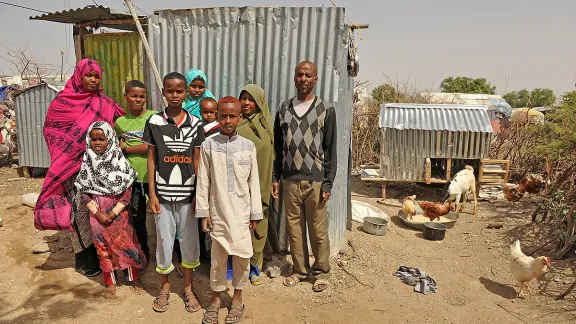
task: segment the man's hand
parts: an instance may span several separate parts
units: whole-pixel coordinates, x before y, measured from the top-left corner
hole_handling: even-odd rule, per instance
[[[99,211],[95,214],[96,219],[98,222],[100,224],[105,227],[109,225],[109,223],[108,216]]]
[[[205,217],[207,218],[202,219],[202,223],[201,223],[203,231],[206,232],[210,232],[212,228],[212,222],[210,217]]]
[[[250,232],[251,231],[255,230],[258,226],[258,225],[260,222],[260,220],[250,220],[249,225]]]
[[[272,185],[272,189],[271,194],[274,199],[278,199],[279,197],[279,183],[277,182],[273,182]]]
[[[125,144],[126,145],[124,140],[121,140],[120,143],[120,148],[123,149],[125,148]]]
[[[330,198],[331,194],[328,192],[322,192],[322,200],[320,202],[320,206],[322,206],[323,207]]]
[[[160,212],[160,204],[158,199],[155,194],[154,196],[151,196],[149,200],[150,208],[155,215],[159,214]]]

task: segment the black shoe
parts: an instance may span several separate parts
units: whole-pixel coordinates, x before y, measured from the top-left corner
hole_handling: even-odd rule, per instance
[[[98,275],[103,271],[100,269],[91,270],[81,269],[77,269],[76,271],[81,274],[85,276],[86,277],[93,277]]]

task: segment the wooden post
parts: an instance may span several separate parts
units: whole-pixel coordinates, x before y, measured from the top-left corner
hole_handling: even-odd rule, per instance
[[[385,200],[386,198],[386,183],[384,180],[381,184],[381,190],[382,200]]]
[[[446,180],[449,181],[451,180],[451,170],[452,158],[447,158],[446,173]]]

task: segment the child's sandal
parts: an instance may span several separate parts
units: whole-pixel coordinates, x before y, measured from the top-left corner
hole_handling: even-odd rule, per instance
[[[160,292],[153,302],[153,310],[157,312],[166,312],[168,308],[169,303],[170,291],[166,292],[160,291]],[[165,299],[166,301],[165,302],[161,302],[160,299]]]
[[[245,309],[245,305],[239,306],[235,305],[231,305],[229,309],[228,313],[225,319],[225,324],[232,324],[239,323],[243,318]],[[236,312],[232,313],[231,312],[232,310],[236,310]]]
[[[187,312],[192,313],[199,311],[201,308],[201,306],[196,295],[193,293],[187,294],[185,291],[183,294],[184,305]],[[188,301],[192,298],[193,298],[194,302],[192,304]]]
[[[219,313],[219,309],[210,307],[205,310],[204,317],[203,316],[202,324],[217,324],[219,323],[219,319],[218,317]]]

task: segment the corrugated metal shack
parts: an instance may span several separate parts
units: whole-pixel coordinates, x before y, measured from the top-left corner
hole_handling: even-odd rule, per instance
[[[381,105],[379,125],[381,129],[381,148],[379,177],[362,178],[367,181],[378,181],[383,183],[383,198],[385,198],[385,182],[410,182],[445,183],[467,164],[474,167],[479,183],[499,183],[504,181],[507,176],[507,161],[488,160],[493,134],[487,107],[466,105],[440,104],[393,104]]]
[[[57,93],[63,89],[63,85],[55,85],[42,83],[26,89],[15,95],[16,128],[19,157],[19,165],[23,167],[29,167],[48,168],[50,164],[50,156],[43,135],[43,128],[48,108],[52,100],[56,97]]]
[[[298,62],[308,60],[317,63],[319,80],[315,94],[333,103],[337,111],[338,129],[338,168],[337,175],[329,204],[330,233],[332,252],[336,253],[345,243],[350,196],[348,184],[352,112],[352,79],[348,74],[349,27],[344,20],[344,8],[322,7],[224,7],[220,8],[202,8],[178,10],[158,10],[148,19],[148,37],[153,54],[161,76],[173,71],[185,72],[191,68],[199,68],[208,75],[208,89],[218,97],[228,95],[237,96],[244,85],[254,83],[262,86],[266,93],[273,115],[282,101],[296,95],[293,79],[294,70]],[[162,107],[160,92],[152,81],[148,80],[147,88],[151,90],[151,101],[155,109]],[[278,217],[280,232],[285,234],[285,217]],[[281,247],[287,249],[286,235],[281,235]]]

